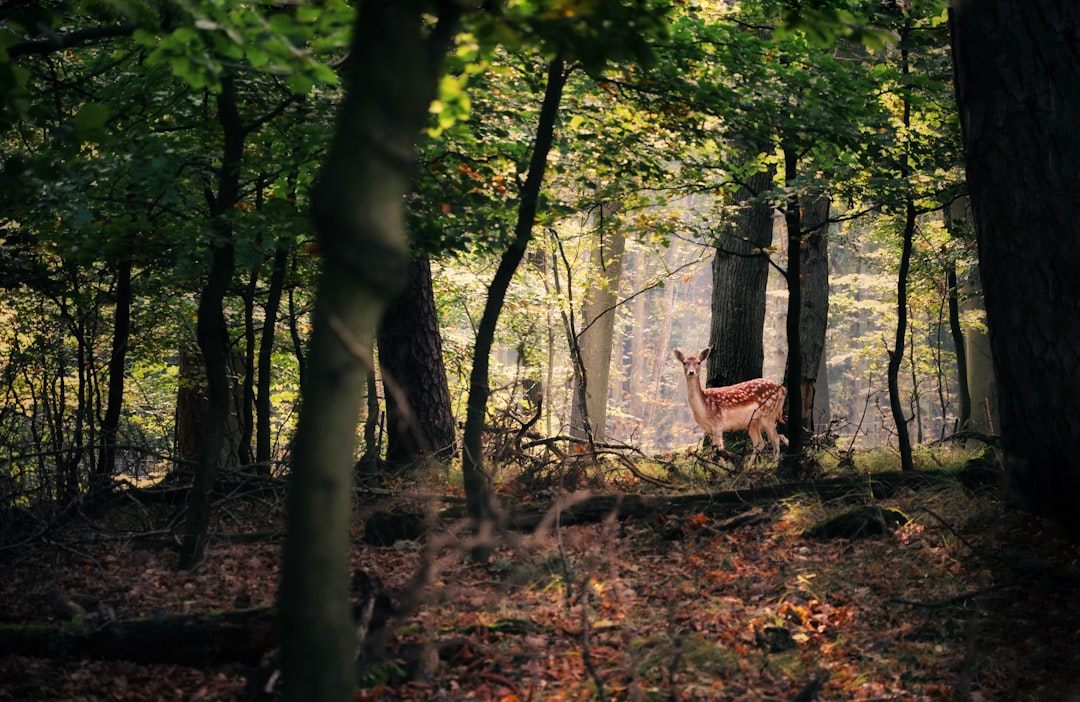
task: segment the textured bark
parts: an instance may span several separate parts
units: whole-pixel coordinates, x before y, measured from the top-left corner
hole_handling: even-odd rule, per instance
[[[402,288],[408,267],[408,250],[402,218],[403,203],[414,176],[415,145],[435,92],[443,58],[454,34],[461,9],[458,4],[442,4],[438,19],[426,14],[429,4],[418,0],[399,0],[393,3],[367,2],[359,4],[345,80],[346,92],[326,161],[313,195],[314,217],[324,271],[317,287],[306,379],[294,447],[279,600],[284,697],[289,702],[339,702],[350,699],[354,685],[354,657],[358,646],[350,612],[348,587],[353,451],[358,421],[366,393],[366,376],[373,364],[372,347],[379,318],[387,302]]]
[[[763,338],[769,265],[767,254],[758,252],[771,247],[773,236],[773,207],[767,203],[759,203],[752,200],[757,194],[770,190],[774,169],[769,169],[752,175],[745,186],[740,188],[734,197],[739,209],[730,226],[725,228],[718,243],[712,266],[713,278],[712,309],[709,344],[714,349],[709,360],[707,385],[711,387],[726,386],[762,376],[764,361]]]
[[[806,199],[803,212],[802,225],[804,232],[800,249],[802,260],[802,311],[800,319],[800,332],[802,356],[802,413],[806,428],[813,434],[817,418],[815,408],[828,420],[828,408],[827,401],[823,409],[819,405],[819,371],[825,366],[824,359],[826,332],[828,324],[829,297],[828,224],[830,204],[826,194]],[[827,391],[821,396],[827,398]]]
[[[178,353],[179,357],[175,417],[175,446],[174,450],[177,460],[174,472],[183,476],[191,476],[198,461],[202,443],[203,429],[206,419],[205,375],[197,347],[190,341],[184,341]]]
[[[425,256],[412,259],[409,266],[408,283],[404,293],[387,306],[378,330],[378,352],[385,390],[387,442],[387,462],[397,465],[413,464],[427,455],[441,459],[449,458],[455,450],[455,427],[443,355],[441,335],[432,286],[430,260]]]
[[[973,208],[990,337],[999,392],[1002,444],[1010,479],[1031,510],[1055,519],[1072,538],[1080,538],[1080,404],[1080,222],[1075,213],[1076,192],[1080,191],[1080,141],[1075,136],[1080,119],[1080,67],[1077,29],[1080,25],[1080,4],[1070,0],[1000,0],[996,2],[957,1],[953,6],[952,23],[956,86],[965,143],[968,182]]]

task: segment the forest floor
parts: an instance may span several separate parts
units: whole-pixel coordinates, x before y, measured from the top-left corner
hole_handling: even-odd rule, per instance
[[[809,494],[768,505],[744,525],[698,512],[567,526],[521,535],[499,548],[488,565],[471,564],[451,541],[436,549],[439,559],[421,606],[394,622],[386,652],[399,663],[378,666],[355,700],[852,700],[1080,700],[1080,549],[1058,539],[1040,522],[1005,508],[994,495],[968,493],[958,485],[905,491],[878,503],[904,512],[911,520],[893,532],[862,538],[815,539],[803,535],[808,526],[851,503],[823,502]],[[111,620],[273,605],[278,580],[283,521],[279,502],[262,498],[221,502],[205,564],[192,573],[176,570],[176,552],[138,534],[177,520],[178,508],[124,502],[106,514],[69,523],[48,537],[0,551],[0,623],[58,623],[57,592],[106,606]],[[195,667],[69,656],[31,657],[17,653],[0,658],[0,700],[243,700],[250,664],[226,663]],[[414,541],[376,548],[361,542],[363,511],[358,508],[353,564],[378,578],[392,594],[409,590],[426,551]],[[411,670],[404,660],[417,650],[427,650],[426,664]],[[265,535],[244,543],[227,535]]]

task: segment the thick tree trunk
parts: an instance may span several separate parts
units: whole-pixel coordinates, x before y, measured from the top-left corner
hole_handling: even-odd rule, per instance
[[[443,3],[438,21],[425,21],[427,4],[414,0],[399,0],[393,3],[369,2],[359,4],[346,76],[346,94],[312,203],[324,270],[317,288],[307,376],[293,453],[293,471],[287,506],[288,525],[284,547],[279,602],[285,701],[340,702],[352,696],[357,642],[350,612],[348,587],[353,451],[360,410],[365,399],[367,371],[374,366],[372,346],[379,318],[389,299],[402,288],[408,267],[408,248],[402,218],[403,202],[412,182],[416,142],[434,96],[442,60],[455,32],[462,6]]]
[[[768,253],[764,253],[771,245],[773,238],[773,208],[769,203],[755,201],[755,197],[771,188],[775,169],[770,168],[751,175],[746,184],[738,190],[734,198],[738,210],[729,226],[725,227],[717,244],[712,266],[713,279],[712,308],[709,343],[713,350],[709,357],[707,385],[711,387],[727,386],[762,376],[764,361],[763,336],[766,308],[766,292],[769,269]]]
[[[972,201],[989,330],[999,391],[1002,445],[1010,480],[1032,511],[1053,518],[1073,538],[1080,539],[1080,391],[1080,224],[1073,205],[1080,186],[1080,141],[1075,137],[1080,118],[1080,64],[1076,60],[1080,5],[1072,0],[1002,0],[995,2],[960,0],[953,5],[952,24],[956,87],[966,150],[967,178]]]
[[[382,318],[378,333],[379,363],[385,390],[387,441],[387,462],[397,466],[413,465],[428,455],[441,460],[451,457],[455,449],[455,427],[443,355],[441,334],[432,285],[430,259],[423,255],[410,260],[407,286],[403,294],[391,302]]]
[[[541,108],[527,177],[520,191],[520,201],[514,239],[503,255],[489,288],[484,310],[477,330],[463,438],[462,463],[464,485],[470,516],[478,522],[490,519],[492,492],[490,477],[483,468],[482,441],[489,393],[489,363],[497,324],[508,288],[530,242],[549,151],[553,143],[555,123],[567,74],[561,55],[550,62],[545,93]]]

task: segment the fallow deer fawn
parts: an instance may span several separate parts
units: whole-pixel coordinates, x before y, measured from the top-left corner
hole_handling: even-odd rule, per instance
[[[701,389],[700,368],[711,352],[711,347],[706,347],[696,356],[683,354],[678,348],[674,349],[674,356],[682,364],[687,383],[688,400],[695,422],[711,437],[713,442],[720,450],[724,450],[723,431],[748,430],[755,454],[759,454],[763,446],[761,431],[765,431],[774,448],[774,457],[778,457],[780,452],[780,441],[775,422],[781,421],[786,390],[782,385],[760,378],[725,387]]]

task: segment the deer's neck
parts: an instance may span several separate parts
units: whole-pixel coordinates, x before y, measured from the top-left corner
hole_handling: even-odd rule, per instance
[[[701,386],[699,375],[690,376],[686,376],[687,386],[688,402],[695,420],[697,420],[699,424],[703,421],[708,419],[711,415],[706,403],[705,395]]]

